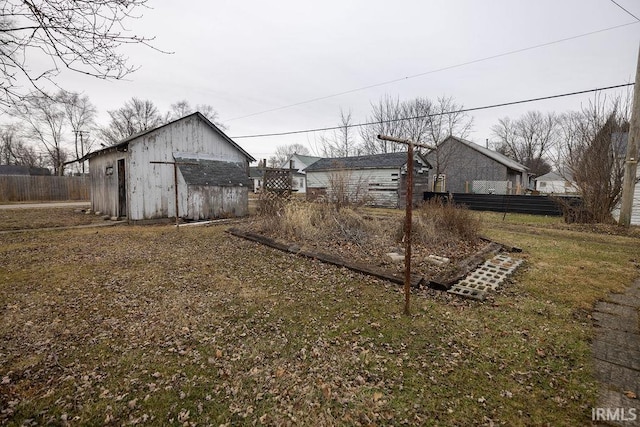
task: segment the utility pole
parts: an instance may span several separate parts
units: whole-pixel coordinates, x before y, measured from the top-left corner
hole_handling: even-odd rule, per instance
[[[619,222],[619,225],[628,228],[630,224],[633,204],[633,200],[638,162],[638,146],[640,143],[640,47],[639,47],[633,99],[630,125],[623,181],[622,198]]]
[[[413,150],[414,146],[425,148],[434,148],[430,146],[420,144],[416,144],[412,141],[383,135],[377,135],[378,139],[388,141],[404,144],[408,146],[407,155],[406,203],[405,210],[405,223],[404,227],[405,239],[405,251],[404,260],[405,264],[404,293],[405,298],[404,305],[404,315],[410,315],[410,298],[411,276],[411,263],[412,241],[411,235],[412,229],[413,188],[413,171],[414,157]]]

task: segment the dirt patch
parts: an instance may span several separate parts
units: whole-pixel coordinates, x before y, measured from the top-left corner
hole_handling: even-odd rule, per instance
[[[331,255],[358,264],[362,264],[400,274],[404,271],[404,262],[400,260],[395,261],[387,254],[392,253],[404,254],[405,243],[403,229],[404,219],[402,215],[388,215],[378,216],[351,209],[343,209],[337,212],[328,207],[305,204],[295,204],[290,209],[275,217],[256,217],[237,227],[244,231],[262,235],[288,245],[294,244],[308,250]],[[412,236],[412,273],[424,277],[427,281],[453,272],[458,264],[487,248],[489,242],[476,235],[462,236],[451,232],[450,227],[431,221],[432,214],[416,211]],[[449,261],[440,263],[444,257]]]

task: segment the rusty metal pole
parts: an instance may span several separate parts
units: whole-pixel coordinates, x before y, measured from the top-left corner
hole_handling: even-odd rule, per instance
[[[405,227],[405,271],[404,290],[405,296],[404,315],[410,315],[410,298],[411,276],[411,261],[412,239],[411,240],[412,222],[413,192],[413,165],[414,161],[413,156],[413,143],[408,140],[408,152],[407,169],[406,192]]]
[[[384,135],[377,135],[378,139],[385,140],[407,145],[408,151],[406,189],[405,223],[404,227],[405,237],[405,270],[404,291],[405,297],[404,314],[410,315],[410,299],[411,277],[411,255],[412,241],[411,237],[412,221],[413,193],[413,168],[414,158],[413,151],[415,146],[430,149],[435,149],[435,147],[424,144],[417,144],[412,141]]]

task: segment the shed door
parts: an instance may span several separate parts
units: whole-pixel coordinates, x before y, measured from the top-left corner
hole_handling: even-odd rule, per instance
[[[125,159],[121,159],[117,161],[118,185],[118,217],[127,217],[126,187]]]

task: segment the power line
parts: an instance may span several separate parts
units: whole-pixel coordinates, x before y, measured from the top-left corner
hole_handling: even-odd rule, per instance
[[[614,0],[609,0],[625,12],[631,16],[638,21],[640,21],[640,19],[628,10],[622,6]]]
[[[626,87],[635,85],[633,83],[628,83],[605,87],[560,94],[509,102],[494,104],[486,106],[469,108],[452,111],[444,112],[387,120],[354,124],[311,129],[292,131],[274,133],[236,136],[230,138],[235,139],[281,136],[297,134],[317,132],[367,126],[382,123],[391,123],[409,120],[421,119],[431,117],[469,112],[527,103],[589,93]]]
[[[399,78],[344,91],[299,102],[256,112],[247,115],[235,117],[225,121],[227,122],[242,119],[294,107],[311,103],[336,97],[365,90],[386,85],[419,77],[461,67],[490,60],[543,47],[592,35],[636,24],[639,22],[632,22],[586,33],[519,49],[513,50],[490,56],[461,63],[432,70]]]

